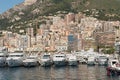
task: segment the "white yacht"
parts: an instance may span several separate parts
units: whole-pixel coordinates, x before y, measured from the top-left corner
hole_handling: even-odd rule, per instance
[[[108,62],[108,58],[106,56],[102,55],[100,56],[98,56],[97,61],[99,66],[107,66]]]
[[[65,66],[66,64],[66,55],[65,54],[61,54],[57,53],[59,54],[54,54],[53,57],[53,62],[55,66]]]
[[[89,56],[87,61],[87,65],[93,66],[94,64],[95,66],[95,57],[93,56]]]
[[[2,52],[0,52],[0,67],[5,67],[6,65],[6,55]]]
[[[41,55],[40,62],[41,66],[45,66],[43,67],[47,66],[51,66],[52,65],[52,61],[50,53],[45,53]]]
[[[39,65],[38,56],[36,55],[30,55],[26,57],[23,61],[23,66],[26,67],[34,67]]]
[[[86,51],[83,50],[79,52],[76,54],[75,52],[74,55],[75,53],[77,57],[77,61],[78,59],[79,63],[86,64],[87,62],[87,55]]]
[[[73,66],[77,66],[78,64],[77,60],[77,56],[76,56],[72,54],[68,54],[66,55],[67,59],[68,65]]]
[[[7,56],[6,62],[9,67],[13,67],[22,66],[23,63],[24,53],[8,53],[8,58]]]

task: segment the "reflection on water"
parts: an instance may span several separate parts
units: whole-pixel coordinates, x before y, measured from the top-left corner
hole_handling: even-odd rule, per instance
[[[120,80],[120,76],[112,76],[108,77],[106,74],[106,68],[102,66],[98,67],[99,66],[90,66],[84,65],[80,65],[77,67],[58,67],[60,68],[54,67],[45,67],[47,68],[42,67],[26,68],[22,67],[16,68],[0,68],[0,80]]]

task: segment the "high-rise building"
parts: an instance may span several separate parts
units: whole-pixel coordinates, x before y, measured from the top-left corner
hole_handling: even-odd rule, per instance
[[[28,37],[28,47],[31,47],[32,45],[32,39],[30,38],[34,37],[34,29],[32,28],[27,28],[26,30],[26,34]]]
[[[69,34],[68,37],[68,51],[77,51],[78,49],[78,40],[77,35],[71,34]]]
[[[34,29],[32,28],[27,28],[26,30],[26,34],[32,37],[34,36]]]
[[[25,50],[28,46],[28,36],[26,35],[21,35],[21,36],[19,40],[19,49],[21,50]]]

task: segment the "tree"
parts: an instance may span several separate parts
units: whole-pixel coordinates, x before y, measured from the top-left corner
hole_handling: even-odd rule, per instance
[[[103,53],[108,54],[113,54],[115,50],[114,48],[104,48],[102,51]]]

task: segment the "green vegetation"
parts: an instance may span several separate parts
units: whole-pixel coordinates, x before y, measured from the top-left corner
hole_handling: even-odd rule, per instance
[[[10,18],[8,18],[0,19],[0,29],[6,29],[10,30],[11,29],[6,27],[15,26],[22,26],[20,27],[25,28],[30,21],[35,19],[40,20],[41,20],[40,16],[49,15],[55,15],[60,14],[56,12],[60,11],[61,13],[64,12],[65,12],[65,14],[69,12],[75,12],[73,13],[81,12],[85,14],[87,16],[92,16],[96,18],[102,20],[104,20],[109,21],[107,20],[115,21],[119,20],[120,22],[120,6],[119,8],[120,1],[118,0],[43,0],[43,3],[39,2],[41,1],[39,0],[34,4],[29,6],[25,9],[24,9],[21,11],[25,14],[23,15],[19,15],[19,12],[20,11],[12,11],[12,9],[10,9],[10,11],[12,14]],[[13,22],[10,21],[13,19],[14,15],[18,15],[21,17],[21,20]],[[36,10],[35,9],[41,10],[37,13],[33,14],[32,11]],[[16,32],[20,30],[12,30]],[[23,24],[20,23],[22,22]]]
[[[108,54],[113,54],[115,50],[114,48],[104,48],[102,51],[103,53]]]
[[[46,8],[43,14],[46,15],[52,14],[55,15],[57,13],[55,12],[61,11],[65,11],[69,12],[72,11],[71,7],[72,7],[70,2],[73,0],[70,1],[66,0],[52,0],[53,4],[54,5],[50,5],[52,6]]]
[[[8,27],[5,27],[10,25],[8,21],[10,21],[6,18],[4,19],[0,19],[0,30],[3,30],[7,28]]]
[[[120,20],[120,9],[119,5],[120,1],[116,0],[108,0],[110,1],[106,0],[83,0],[84,2],[84,3],[78,6],[77,9],[82,12],[88,16],[92,16],[97,18],[101,20],[115,20],[113,21],[117,20]]]

